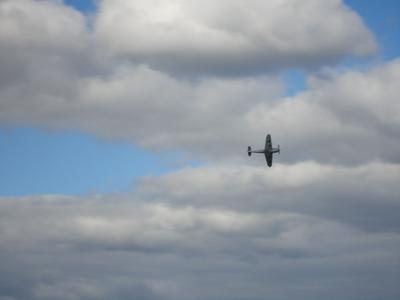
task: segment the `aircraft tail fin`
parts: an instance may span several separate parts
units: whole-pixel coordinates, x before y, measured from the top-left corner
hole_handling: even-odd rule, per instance
[[[278,153],[280,156],[280,145],[278,143]]]
[[[252,152],[252,150],[250,146],[248,146],[248,150],[247,153],[248,151],[248,156],[251,156]]]

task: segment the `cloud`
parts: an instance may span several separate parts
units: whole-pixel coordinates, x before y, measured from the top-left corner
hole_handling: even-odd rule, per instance
[[[0,60],[2,67],[0,71],[0,87],[4,88],[26,80],[35,80],[38,76],[44,80],[51,80],[54,76],[60,80],[75,80],[78,75],[96,69],[93,57],[97,56],[90,53],[90,36],[87,31],[85,18],[79,13],[53,1],[41,1],[20,0],[16,1],[0,1],[0,41],[1,45]]]
[[[310,77],[310,89],[291,97],[284,97],[282,81],[273,77],[251,77],[231,79],[208,78],[198,81],[179,80],[164,73],[150,69],[146,66],[123,68],[109,76],[86,76],[77,81],[59,81],[50,87],[47,79],[42,80],[39,74],[33,79],[0,90],[1,106],[0,120],[4,123],[29,124],[55,129],[72,128],[89,132],[101,137],[124,140],[155,149],[182,149],[196,156],[212,160],[229,159],[242,156],[247,145],[262,145],[266,132],[273,133],[273,142],[281,144],[283,155],[279,159],[283,162],[293,162],[314,159],[325,163],[358,164],[370,161],[400,162],[398,139],[400,132],[396,95],[400,92],[397,83],[400,77],[400,62],[395,60],[367,71],[349,71],[322,77],[317,74]]]
[[[77,129],[105,138],[124,140],[157,150],[180,149],[211,164],[198,168],[186,168],[161,177],[146,177],[138,181],[136,190],[130,194],[74,197],[60,196],[38,196],[0,199],[0,295],[0,299],[239,299],[322,299],[398,299],[399,255],[399,158],[400,110],[396,98],[399,93],[400,63],[394,60],[364,71],[330,71],[326,66],[349,55],[362,56],[374,53],[377,47],[373,37],[357,15],[340,1],[247,1],[183,1],[102,1],[89,27],[87,17],[58,1],[2,0],[0,4],[0,123],[5,124],[39,126],[52,129]],[[309,89],[287,98],[282,80],[272,71],[290,67],[316,68],[308,79]],[[282,154],[266,172],[262,155],[242,164],[247,144],[262,145],[267,131],[282,148]]]
[[[377,50],[377,46],[372,35],[366,28],[358,16],[340,1],[334,0],[321,2],[313,0],[301,1],[267,1],[254,0],[245,2],[220,0],[216,1],[184,1],[180,0],[168,1],[110,1],[106,0],[101,2],[95,25],[95,32],[98,39],[105,41],[111,53],[124,57],[134,62],[145,63],[156,69],[176,74],[187,74],[191,75],[208,74],[230,75],[262,73],[288,67],[314,67],[320,64],[331,63],[349,55],[361,56],[371,54]]]
[[[192,44],[184,39],[197,39],[197,35],[191,33],[197,25],[209,32],[225,32],[242,36],[261,48],[263,55],[249,54],[264,68],[263,61],[298,61],[307,65],[307,61],[298,50],[304,48],[303,41],[320,35],[325,38],[306,45],[306,53],[335,53],[335,57],[351,53],[360,55],[371,50],[372,38],[356,14],[347,8],[339,1],[309,1],[284,3],[252,1],[252,5],[229,1],[204,2],[200,8],[195,1],[152,2],[151,10],[148,2],[102,1],[91,29],[82,14],[56,1],[1,1],[0,38],[3,50],[0,54],[0,60],[5,67],[0,71],[0,123],[39,126],[52,129],[74,129],[88,132],[100,137],[127,141],[156,150],[179,149],[201,159],[216,161],[241,157],[247,145],[263,144],[262,140],[267,132],[272,133],[274,140],[282,145],[282,162],[295,162],[313,159],[326,163],[355,164],[378,160],[392,162],[399,162],[399,125],[395,97],[398,93],[399,62],[394,60],[372,70],[360,72],[354,71],[320,76],[316,73],[310,76],[310,89],[289,99],[284,96],[284,84],[277,75],[261,75],[255,70],[244,76],[228,77],[204,76],[200,67],[209,65],[221,55],[229,60],[247,61],[235,58],[244,51],[240,46],[234,47],[239,54],[219,53],[213,44],[201,44],[213,38],[202,38]],[[177,76],[162,67],[164,61],[171,62],[177,70],[186,66],[168,56],[181,56],[179,51],[192,53],[185,45],[197,47],[198,62],[197,79]],[[113,46],[114,39],[128,41],[126,51],[134,51],[130,47],[148,47],[157,41],[157,47],[136,56],[134,64],[108,53],[105,44]],[[142,26],[154,29],[155,33],[143,35],[138,44],[134,34],[144,33]],[[274,57],[274,49],[279,46],[288,47],[283,58]],[[125,22],[138,22],[137,27],[131,26],[116,30],[115,26],[125,26]],[[119,21],[106,26],[105,24],[117,16]],[[303,26],[282,26],[299,21]],[[160,34],[165,35],[167,42],[156,37]],[[328,62],[315,60],[320,67]],[[139,18],[127,18],[132,14],[139,14]],[[281,33],[281,40],[274,36],[275,32]],[[272,18],[258,18],[262,13]],[[223,58],[220,64],[230,65]],[[112,37],[104,32],[115,32]],[[186,35],[179,30],[188,30]],[[160,18],[166,22],[157,23]]]
[[[142,179],[139,190],[157,199],[164,199],[173,198],[175,202],[183,204],[190,199],[190,203],[200,207],[207,206],[229,208],[239,211],[276,211],[287,210],[293,212],[299,212],[309,215],[322,216],[328,219],[338,219],[342,222],[347,223],[364,230],[380,230],[381,225],[387,229],[392,226],[392,230],[397,230],[396,196],[399,192],[396,183],[400,170],[397,164],[372,163],[356,167],[341,167],[333,165],[321,165],[314,162],[306,162],[293,165],[276,165],[267,172],[264,167],[234,166],[213,166],[201,168],[187,168],[163,177],[161,179],[149,178]],[[359,216],[365,213],[365,219]]]
[[[266,292],[272,297],[289,300],[296,294],[298,299],[317,299],[333,295],[354,299],[375,299],[378,294],[388,299],[397,299],[399,293],[396,281],[398,271],[399,223],[398,181],[400,177],[400,167],[389,164],[373,164],[355,168],[347,167],[325,166],[310,162],[296,165],[278,166],[268,173],[262,168],[230,166],[224,165],[183,170],[160,177],[150,177],[139,182],[137,191],[130,194],[74,197],[56,196],[37,196],[18,198],[3,198],[0,202],[0,259],[5,262],[0,268],[2,274],[11,274],[0,278],[1,296],[17,299],[107,299],[111,298],[128,299],[264,299]],[[15,282],[22,280],[27,287],[23,295],[15,289]]]
[[[312,75],[309,80],[310,89],[291,98],[287,98],[274,107],[262,104],[254,108],[250,115],[252,120],[259,128],[263,127],[277,134],[281,138],[282,144],[288,145],[293,151],[287,154],[293,159],[305,158],[336,163],[359,163],[370,160],[381,160],[395,162],[400,162],[398,138],[400,134],[398,104],[395,100],[397,95],[400,91],[395,83],[400,76],[400,63],[398,59],[366,71],[358,71],[350,70],[342,74],[334,73],[327,77],[325,76]]]

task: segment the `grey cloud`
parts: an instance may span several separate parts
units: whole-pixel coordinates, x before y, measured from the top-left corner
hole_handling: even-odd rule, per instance
[[[46,82],[50,91],[62,83],[70,89],[74,88],[66,83],[75,81],[86,75],[101,74],[104,70],[105,63],[101,53],[97,50],[87,27],[87,21],[83,15],[76,11],[67,7],[56,1],[35,1],[27,0],[11,1],[7,0],[0,3],[0,62],[2,66],[0,73],[0,89],[14,87],[18,84],[33,84],[39,81]]]
[[[289,148],[297,150],[289,154],[299,159],[299,156],[327,161],[334,163],[359,163],[366,160],[380,160],[398,163],[400,161],[398,140],[400,136],[399,106],[395,99],[400,91],[396,82],[400,75],[400,65],[398,59],[366,72],[350,71],[325,79],[311,76],[310,83],[310,90],[298,95],[293,99],[289,99],[281,106],[271,110],[267,107],[263,119],[272,119],[277,120],[276,124],[272,124],[268,127],[275,131],[285,140],[281,143],[289,143]],[[278,122],[280,118],[284,122]]]
[[[398,162],[400,150],[398,140],[399,134],[395,96],[398,92],[399,61],[392,61],[374,70],[363,72],[347,72],[324,80],[314,76],[310,81],[310,89],[292,98],[283,98],[283,82],[276,76],[254,76],[230,78],[208,77],[184,79],[152,69],[143,58],[133,65],[106,54],[104,45],[88,27],[83,16],[56,1],[1,1],[0,37],[1,45],[0,59],[4,67],[0,72],[0,122],[18,125],[23,124],[55,129],[73,129],[86,131],[100,137],[123,140],[156,150],[181,149],[196,157],[209,160],[238,159],[247,145],[262,144],[266,132],[272,133],[274,140],[282,145],[285,154],[280,157],[281,162],[294,162],[312,159],[327,163],[356,164],[377,160]],[[255,24],[249,16],[268,10],[268,14],[291,16],[296,8],[301,16],[308,10],[322,10],[324,16],[334,10],[332,16],[359,24],[343,32],[351,36],[363,27],[354,13],[344,7],[340,1],[330,1],[322,5],[318,2],[308,1],[301,6],[296,2],[283,5],[255,1],[246,11],[239,2],[216,2],[214,15],[207,1],[198,9],[196,2],[159,2],[168,8],[164,17],[158,7],[148,11],[148,2],[134,1],[135,5],[146,11],[144,24],[160,17],[174,18],[185,12],[203,25],[235,29],[238,21],[221,18],[222,10],[227,6],[234,11],[243,11],[236,16],[246,25],[244,35],[254,38],[266,24]],[[130,12],[133,2],[103,1],[98,14],[98,23],[109,15],[121,15],[121,23]],[[310,30],[320,23],[322,31],[336,30],[329,20],[325,23],[319,20],[310,20]],[[282,29],[289,40],[296,36],[289,27]],[[271,27],[276,28],[280,24],[274,16]],[[128,8],[122,13],[121,9],[125,4]],[[297,28],[302,32],[307,29]]]
[[[6,88],[1,92],[2,110],[1,118],[4,122],[15,123],[31,122],[33,124],[58,128],[71,128],[82,129],[105,137],[131,140],[150,147],[172,147],[186,145],[197,147],[208,140],[213,143],[217,144],[221,136],[226,135],[227,139],[231,139],[237,134],[226,129],[241,130],[243,113],[259,102],[276,98],[282,90],[282,84],[276,79],[267,77],[254,79],[210,79],[194,83],[187,81],[181,81],[143,66],[144,67],[123,69],[108,77],[87,77],[78,82],[66,82],[68,93],[50,88],[48,80],[40,80]]]
[[[78,81],[58,81],[49,87],[49,81],[41,79],[40,74],[34,79],[0,90],[1,104],[0,118],[3,123],[30,124],[51,128],[83,130],[107,138],[127,140],[152,149],[182,149],[197,157],[215,160],[223,158],[231,160],[243,156],[246,145],[262,145],[266,132],[272,133],[274,142],[282,145],[282,154],[277,162],[295,162],[307,160],[315,160],[326,163],[359,164],[370,161],[400,162],[398,138],[400,134],[396,96],[399,92],[400,64],[395,60],[376,68],[363,72],[351,71],[335,75],[328,79],[310,78],[310,89],[290,98],[282,98],[282,84],[277,78],[265,77],[230,79],[210,78],[195,82],[177,79],[144,66],[123,68],[109,76],[85,77]]]
[[[164,177],[160,180],[151,178],[143,179],[139,189],[157,199],[173,198],[175,202],[183,204],[187,201],[200,207],[206,206],[230,208],[241,212],[258,210],[273,211],[285,210],[338,220],[363,230],[380,231],[399,231],[399,202],[396,198],[400,191],[396,183],[400,175],[398,165],[374,163],[357,167],[340,167],[332,165],[319,165],[313,162],[307,162],[294,165],[276,165],[266,173],[265,168],[242,166],[244,167],[214,166],[194,169],[190,168],[181,170]]]
[[[10,275],[0,277],[0,296],[18,299],[132,299],[263,299],[266,294],[278,299],[313,299],[341,297],[348,299],[375,299],[379,294],[387,299],[397,299],[400,292],[396,280],[399,273],[399,219],[398,182],[400,175],[398,165],[376,164],[347,168],[305,163],[286,167],[281,165],[269,172],[261,168],[223,166],[183,170],[169,175],[144,179],[133,194],[78,197],[46,196],[15,198],[2,198],[0,202],[0,259],[6,263],[0,265],[1,273]],[[27,287],[24,293],[17,292],[15,281],[21,279]]]
[[[246,1],[184,1],[180,0],[168,1],[101,1],[95,24],[96,38],[104,40],[112,53],[129,59],[135,62],[145,62],[153,68],[176,74],[188,74],[192,75],[207,74],[232,75],[262,73],[287,67],[307,67],[334,62],[348,55],[365,55],[374,53],[377,48],[373,36],[365,27],[360,18],[340,1],[332,0],[322,2],[313,0],[301,1],[262,1],[258,0]]]

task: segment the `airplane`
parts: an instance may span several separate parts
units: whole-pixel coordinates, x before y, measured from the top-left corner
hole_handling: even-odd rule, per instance
[[[248,155],[249,156],[251,156],[252,153],[264,153],[266,160],[268,166],[271,167],[272,165],[273,152],[274,153],[279,153],[280,155],[280,148],[279,143],[277,148],[274,148],[272,147],[271,136],[270,134],[267,134],[266,138],[265,147],[263,150],[252,150],[251,146],[248,146],[248,151],[247,149]]]

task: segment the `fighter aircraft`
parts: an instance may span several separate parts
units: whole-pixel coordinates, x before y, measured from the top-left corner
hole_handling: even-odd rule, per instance
[[[251,156],[252,153],[264,153],[266,160],[268,166],[271,167],[272,165],[273,152],[274,153],[279,153],[280,155],[280,148],[279,144],[277,148],[274,148],[272,147],[271,136],[270,134],[267,134],[266,138],[265,147],[263,150],[252,150],[251,146],[248,146],[248,156]]]

